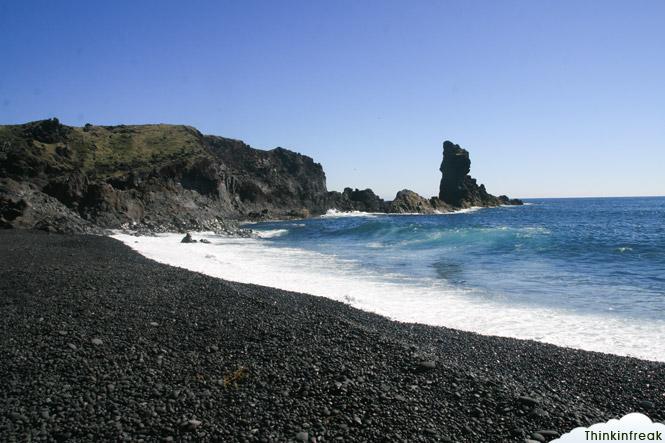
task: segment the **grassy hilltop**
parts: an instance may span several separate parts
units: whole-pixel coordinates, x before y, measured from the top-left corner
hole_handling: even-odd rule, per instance
[[[103,126],[87,125],[83,127],[72,127],[61,125],[56,118],[19,125],[0,126],[0,143],[6,156],[12,157],[14,171],[7,171],[8,175],[21,174],[33,175],[41,170],[49,175],[73,172],[80,172],[86,175],[101,178],[106,178],[157,166],[180,159],[194,159],[201,156],[210,156],[203,143],[203,135],[196,129],[188,126],[159,124]]]
[[[309,157],[281,148],[266,150],[255,149],[238,140],[202,134],[191,126],[161,124],[71,127],[61,124],[56,118],[18,125],[0,126],[0,201],[4,206],[0,211],[0,226],[54,229],[66,232],[88,230],[90,224],[103,228],[142,227],[153,230],[226,230],[235,224],[230,220],[293,216],[298,217],[324,212],[329,204],[323,168]]]

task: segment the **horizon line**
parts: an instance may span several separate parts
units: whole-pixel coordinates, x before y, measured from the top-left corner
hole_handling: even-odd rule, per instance
[[[665,194],[659,195],[655,194],[653,195],[626,195],[592,196],[570,196],[548,197],[519,197],[519,199],[527,200],[546,199],[582,199],[605,198],[665,198]]]

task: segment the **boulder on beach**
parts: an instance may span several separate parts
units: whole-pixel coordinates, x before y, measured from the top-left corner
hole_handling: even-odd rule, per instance
[[[190,233],[187,233],[183,238],[181,241],[181,243],[197,243],[197,240],[193,239]]]

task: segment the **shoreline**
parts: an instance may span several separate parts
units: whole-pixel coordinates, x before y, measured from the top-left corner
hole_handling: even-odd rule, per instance
[[[362,267],[350,259],[338,258],[335,253],[327,254],[295,247],[276,247],[267,240],[286,234],[289,224],[265,231],[255,230],[255,235],[250,238],[222,237],[210,232],[193,233],[197,238],[205,240],[208,244],[183,245],[180,241],[183,234],[165,233],[151,237],[131,237],[121,234],[112,236],[149,259],[168,265],[239,283],[252,284],[324,297],[401,322],[439,326],[487,335],[530,340],[571,348],[639,358],[650,361],[665,362],[665,355],[658,343],[665,334],[665,323],[659,321],[649,323],[650,327],[607,312],[580,312],[555,306],[508,303],[489,298],[476,297],[466,289],[435,279],[419,278],[415,280],[406,276],[378,274]]]
[[[539,429],[561,433],[633,412],[643,412],[656,422],[665,419],[665,364],[517,339],[486,336],[447,328],[395,322],[329,299],[249,284],[234,283],[154,262],[108,236],[58,235],[13,230],[0,232],[3,248],[1,344],[0,376],[9,388],[0,396],[0,434],[8,439],[44,436],[75,441],[132,439],[163,440],[285,441],[289,440],[344,441],[523,441]]]

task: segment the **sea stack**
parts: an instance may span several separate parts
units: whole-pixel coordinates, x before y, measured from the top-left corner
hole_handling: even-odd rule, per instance
[[[443,160],[440,167],[442,174],[439,191],[439,199],[444,202],[454,207],[463,208],[474,206],[497,206],[505,204],[519,205],[524,204],[519,199],[510,199],[504,195],[497,197],[488,193],[483,184],[478,185],[476,180],[469,175],[471,163],[468,151],[449,141],[444,141],[443,146]]]

